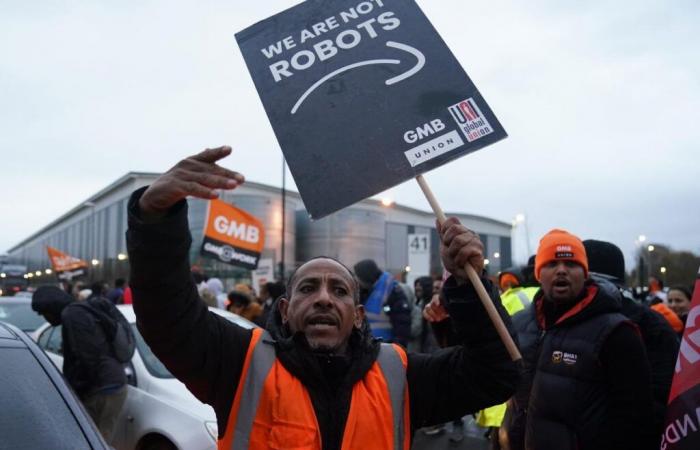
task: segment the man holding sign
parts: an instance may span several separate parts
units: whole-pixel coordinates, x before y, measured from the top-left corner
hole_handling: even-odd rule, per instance
[[[232,189],[244,181],[242,176],[215,164],[232,151],[227,147],[208,150],[182,161],[146,188],[136,191],[130,200],[128,242],[135,309],[139,330],[160,361],[202,401],[215,407],[218,422],[219,448],[287,448],[334,449],[346,448],[409,449],[411,433],[415,428],[446,422],[509,398],[519,374],[462,268],[469,263],[481,274],[484,262],[483,247],[477,235],[451,218],[439,227],[442,261],[455,275],[445,283],[446,306],[461,344],[433,355],[407,354],[400,346],[381,343],[370,336],[363,307],[359,303],[359,285],[353,273],[340,262],[322,256],[300,266],[288,281],[286,294],[274,305],[270,330],[246,330],[207,311],[189,274],[188,253],[191,240],[188,229],[186,196],[215,199],[218,189]],[[504,322],[511,324],[496,295],[493,299]]]

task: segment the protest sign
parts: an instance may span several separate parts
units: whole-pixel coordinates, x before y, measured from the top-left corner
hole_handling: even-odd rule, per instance
[[[686,321],[684,333],[681,343],[670,394],[664,429],[660,446],[661,450],[695,450],[700,448],[700,270],[695,285],[690,309]]]
[[[259,260],[258,266],[256,270],[252,271],[252,284],[256,291],[260,292],[261,287],[268,282],[274,282],[274,264],[272,259],[268,258],[264,258]]]
[[[219,200],[210,200],[208,204],[203,240],[201,248],[201,254],[206,257],[213,258],[228,264],[256,270],[264,244],[264,226],[261,221],[247,212]]]
[[[311,218],[317,219],[504,138],[507,134],[464,70],[415,2],[411,0],[382,0],[360,1],[334,0],[309,0],[248,28],[235,35],[267,114]]]
[[[75,277],[84,275],[88,266],[87,262],[81,259],[74,257],[47,245],[47,252],[52,268],[52,269],[59,279],[63,279],[70,280]]]

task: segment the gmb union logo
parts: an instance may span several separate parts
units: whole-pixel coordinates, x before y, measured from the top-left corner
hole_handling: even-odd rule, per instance
[[[569,245],[559,245],[556,247],[555,254],[555,258],[574,258],[573,248]]]
[[[228,262],[232,260],[235,254],[235,252],[233,248],[227,245],[225,245],[220,248],[220,257],[222,261]]]
[[[578,355],[574,353],[558,351],[553,351],[552,356],[552,361],[554,364],[558,364],[562,362],[567,365],[572,365],[576,363]]]
[[[552,354],[552,362],[556,364],[560,363],[562,361],[563,353],[564,352],[558,351],[554,351]]]

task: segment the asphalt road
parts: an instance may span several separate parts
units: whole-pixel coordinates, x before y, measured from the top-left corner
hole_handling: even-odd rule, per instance
[[[455,436],[454,424],[447,424],[445,430],[438,434],[434,435],[426,435],[422,430],[418,430],[415,434],[411,450],[488,450],[489,446],[487,441],[484,437],[484,430],[476,425],[471,417],[464,417],[463,434],[463,439],[459,442],[454,442],[450,440],[450,436]]]

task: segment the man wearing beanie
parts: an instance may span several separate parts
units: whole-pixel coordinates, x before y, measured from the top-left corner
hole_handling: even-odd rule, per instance
[[[663,430],[667,403],[672,381],[680,343],[677,335],[663,316],[647,306],[636,302],[630,290],[625,288],[625,263],[622,251],[613,243],[598,240],[588,239],[583,241],[589,263],[590,276],[596,281],[606,280],[614,284],[621,291],[621,313],[628,318],[638,326],[645,348],[651,371],[651,379],[653,403],[653,418],[654,422],[652,434],[659,437]]]
[[[524,376],[516,394],[509,402],[507,414],[500,433],[502,448],[536,450],[616,450],[658,448],[658,438],[649,435],[652,413],[652,407],[649,363],[636,326],[620,313],[621,294],[613,284],[588,278],[589,266],[585,249],[580,239],[564,230],[554,229],[542,238],[535,258],[535,276],[542,286],[531,306],[514,317],[523,358]]]

